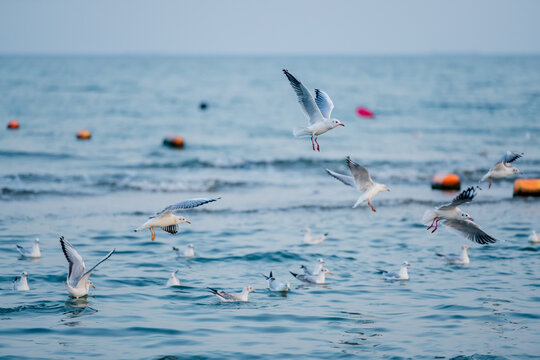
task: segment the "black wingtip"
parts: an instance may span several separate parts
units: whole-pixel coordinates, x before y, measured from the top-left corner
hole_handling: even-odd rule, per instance
[[[208,287],[206,288],[209,289],[213,294],[217,294],[218,292],[218,290]]]
[[[445,257],[445,255],[438,253],[435,254],[440,257]]]
[[[289,271],[291,274],[292,275],[296,278],[298,275],[299,274],[294,273],[290,271]]]
[[[272,270],[269,275],[270,279],[271,278],[273,277],[272,272]]]
[[[323,234],[325,235],[323,236],[328,236],[330,234],[327,232]]]

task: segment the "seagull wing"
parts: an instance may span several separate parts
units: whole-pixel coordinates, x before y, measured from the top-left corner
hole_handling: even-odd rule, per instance
[[[291,74],[287,70],[283,70],[298,98],[298,100],[301,106],[302,110],[308,119],[310,126],[318,122],[323,120],[323,116],[312,95],[306,87]]]
[[[354,180],[355,179],[351,176],[340,174],[332,171],[328,169],[326,169],[326,172],[333,177],[340,181],[346,185],[353,187],[356,187]]]
[[[476,188],[474,187],[469,187],[453,199],[451,203],[443,205],[437,209],[442,210],[446,210],[457,207],[459,205],[471,202],[477,194],[476,192]]]
[[[520,153],[509,151],[508,150],[498,162],[499,163],[500,163],[508,164],[518,159],[524,155],[524,153]]]
[[[21,255],[26,256],[31,254],[31,250],[26,249],[19,245],[16,245],[17,249]]]
[[[184,209],[188,209],[197,207],[207,203],[216,201],[220,199],[219,197],[217,198],[200,198],[187,200],[171,205],[168,206],[162,210],[155,214],[157,216],[161,215],[169,211],[173,212],[179,210]]]
[[[161,228],[162,230],[171,234],[176,234],[178,231],[178,225],[176,224],[172,225],[170,225],[162,227]]]
[[[356,186],[361,190],[365,190],[374,184],[369,174],[368,170],[364,167],[355,162],[349,157],[347,157],[346,160],[351,173],[354,179]]]
[[[328,95],[323,91],[318,89],[315,89],[315,101],[322,115],[325,119],[330,119],[331,113],[334,107],[334,105],[332,101]]]
[[[93,270],[95,270],[97,266],[104,262],[106,260],[114,253],[116,249],[114,249],[111,251],[103,258],[91,268],[91,269],[84,273],[85,274],[81,277],[81,281],[82,280],[88,279]]]
[[[479,244],[485,245],[491,243],[495,243],[497,240],[486,233],[475,223],[469,220],[446,220],[442,223],[445,225],[452,231],[456,232],[462,236],[470,240]]]
[[[80,280],[83,276],[85,271],[85,265],[83,260],[79,253],[75,249],[72,244],[65,240],[63,236],[61,236],[60,239],[62,250],[68,262],[69,266],[67,282],[72,287],[76,287]]]

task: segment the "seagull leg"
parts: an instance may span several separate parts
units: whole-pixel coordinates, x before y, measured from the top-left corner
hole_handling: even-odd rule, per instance
[[[492,182],[491,180],[491,177],[489,177],[489,187],[488,187],[490,190]]]
[[[154,241],[156,237],[156,234],[153,227],[151,227],[150,230],[152,237],[151,235],[151,240]]]
[[[368,204],[371,208],[373,212],[376,212],[375,208],[371,205],[369,200],[368,199]]]
[[[313,151],[315,151],[315,146],[313,141],[313,137],[312,135],[311,139]]]
[[[438,218],[435,224],[435,227],[432,231],[433,234],[438,228],[438,223],[440,220],[440,218]]]
[[[320,147],[317,141],[317,137],[315,137],[315,142],[317,145],[317,151],[321,152],[320,151]]]
[[[437,221],[438,217],[437,216],[435,217],[434,218],[431,225],[425,230],[428,230],[433,227],[433,226],[435,222],[436,219]]]

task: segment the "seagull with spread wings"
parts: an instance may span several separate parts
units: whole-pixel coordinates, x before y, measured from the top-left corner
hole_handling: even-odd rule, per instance
[[[357,189],[363,193],[358,199],[352,208],[355,208],[363,202],[367,201],[367,203],[375,213],[375,208],[371,205],[370,200],[380,192],[385,191],[390,191],[390,189],[385,185],[373,182],[367,169],[353,161],[347,156],[346,161],[352,176],[337,173],[326,168],[327,173],[343,183]]]
[[[151,240],[154,241],[156,237],[155,228],[161,228],[162,230],[175,235],[178,231],[178,224],[183,223],[191,224],[188,220],[181,216],[177,216],[173,214],[175,211],[194,208],[203,205],[207,203],[216,201],[221,198],[199,198],[197,199],[192,199],[183,201],[176,204],[170,205],[149,218],[142,226],[133,231],[137,232],[145,229],[149,229],[151,233]]]
[[[509,151],[508,150],[497,163],[480,179],[480,183],[488,179],[489,181],[489,188],[491,188],[492,178],[504,178],[513,174],[521,174],[520,170],[510,164],[524,155],[524,153],[520,153]]]
[[[483,245],[496,242],[496,239],[486,233],[475,223],[468,213],[463,212],[458,206],[463,204],[470,203],[477,194],[475,187],[469,187],[453,199],[451,203],[445,204],[434,209],[427,210],[423,217],[423,223],[427,225],[431,221],[431,225],[426,229],[429,230],[435,225],[432,233],[438,229],[438,223],[442,220],[442,224],[446,226],[450,231],[456,232],[462,236],[472,241]]]
[[[331,113],[334,107],[333,101],[329,97],[323,90],[315,89],[315,99],[308,89],[290,73],[284,69],[283,70],[298,98],[302,110],[308,120],[308,126],[296,128],[293,131],[294,136],[298,137],[305,136],[311,136],[312,148],[315,152],[315,144],[317,144],[317,151],[320,151],[320,147],[317,141],[318,136],[323,134],[332,129],[338,126],[345,126],[339,120],[331,117]]]
[[[85,263],[79,253],[75,249],[71,243],[70,243],[61,236],[60,239],[62,250],[68,262],[69,266],[68,274],[66,284],[68,291],[73,297],[78,298],[88,294],[90,286],[95,288],[94,284],[89,279],[89,277],[96,267],[109,258],[114,253],[116,249],[111,251],[95,265],[90,269],[86,271]]]

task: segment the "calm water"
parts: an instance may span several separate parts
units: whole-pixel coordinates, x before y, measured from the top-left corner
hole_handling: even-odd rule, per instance
[[[486,231],[503,242],[470,250],[471,264],[466,267],[447,266],[434,252],[457,253],[467,241],[442,229],[431,236],[419,222],[424,211],[456,195],[430,190],[429,181],[435,172],[456,171],[465,185],[473,184],[508,149],[527,153],[515,163],[527,177],[540,177],[540,57],[452,57],[325,58],[21,57],[0,57],[0,125],[15,117],[22,123],[19,131],[0,130],[0,356],[24,358],[159,358],[164,356],[218,358],[455,358],[539,358],[540,246],[528,245],[527,238],[532,229],[540,230],[540,200],[512,198],[513,176],[481,191],[474,203],[464,207]],[[346,125],[320,137],[321,153],[312,152],[309,140],[292,138],[291,129],[306,122],[281,69],[286,67],[310,88],[321,87],[335,100],[334,115]],[[91,276],[96,287],[88,298],[71,300],[64,286],[67,268],[57,239],[61,234],[74,244],[90,266],[114,247],[118,251]],[[149,215],[171,203],[198,196],[223,197],[220,201],[183,213],[192,223],[173,236],[159,230],[156,242],[150,242],[150,232],[132,233]],[[375,214],[366,207],[351,209],[359,194],[326,175],[324,168],[344,172],[347,154],[369,168],[375,181],[385,183],[393,190],[374,199]],[[332,273],[325,286],[303,286],[288,273],[323,256]],[[206,290],[207,285],[236,292],[249,283],[257,290],[246,304],[222,304]],[[385,282],[375,268],[397,269],[404,259],[411,263],[409,282]],[[278,279],[290,281],[293,288],[286,297],[269,293],[262,274],[272,270]],[[41,239],[43,257],[37,261],[19,259],[14,244],[31,245],[35,236]],[[302,230],[309,225],[315,233],[330,232],[330,238],[319,246],[302,245]],[[29,271],[30,292],[12,292],[10,281],[23,270]],[[187,144],[182,152],[161,146],[163,137],[170,134],[183,134]],[[196,259],[177,259],[170,247],[195,244]],[[353,111],[357,105],[368,106],[378,114],[375,120],[359,119]],[[180,288],[164,287],[170,273],[179,267]],[[74,133],[86,127],[94,133],[91,142],[76,141]],[[210,103],[207,112],[197,109],[201,99]]]

